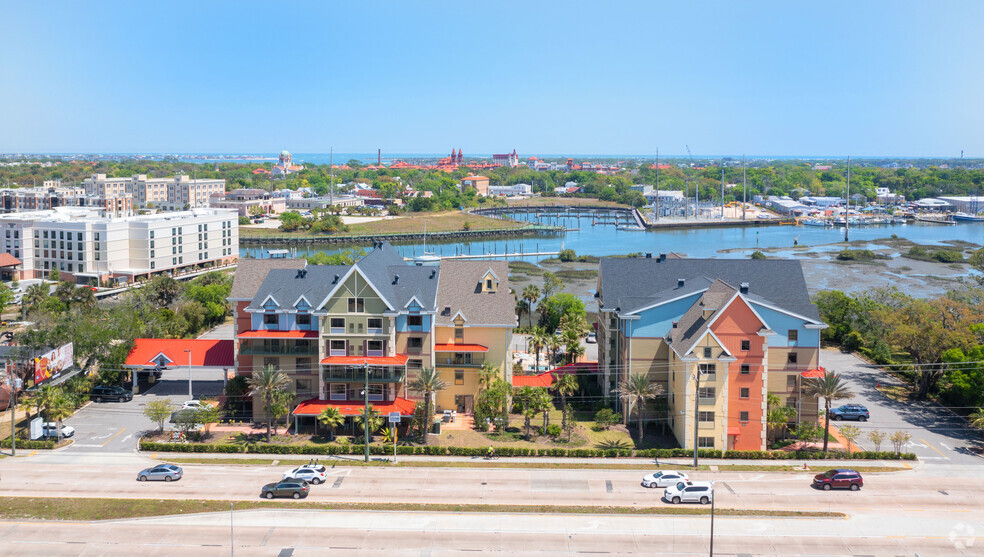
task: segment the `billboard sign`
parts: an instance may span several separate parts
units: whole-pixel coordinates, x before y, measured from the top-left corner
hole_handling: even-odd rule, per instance
[[[74,348],[72,342],[43,354],[35,358],[34,363],[34,380],[36,385],[57,376],[63,371],[70,368],[74,365]]]

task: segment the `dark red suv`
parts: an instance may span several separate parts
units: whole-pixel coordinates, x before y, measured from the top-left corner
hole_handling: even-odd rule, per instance
[[[814,487],[827,491],[836,488],[845,488],[854,491],[858,491],[863,485],[863,480],[861,474],[855,470],[847,469],[833,469],[825,472],[826,473],[816,475],[813,482]]]

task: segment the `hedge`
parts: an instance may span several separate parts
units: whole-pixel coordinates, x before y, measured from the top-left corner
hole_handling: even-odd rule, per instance
[[[56,444],[56,440],[30,440],[18,439],[16,443],[16,448],[28,450],[41,449],[50,450],[55,448]],[[0,441],[0,447],[5,448],[11,448],[11,441],[9,437]]]
[[[291,454],[308,455],[364,455],[364,445],[267,445],[263,444],[231,445],[196,443],[163,443],[140,441],[141,451],[154,452],[210,453]],[[807,451],[788,452],[784,451],[729,451],[723,454],[720,450],[702,449],[698,451],[698,458],[713,459],[772,460],[820,460],[824,459],[839,460],[916,460],[913,453],[904,453],[863,451],[850,454],[838,451],[826,453]],[[562,457],[593,458],[638,457],[659,458],[690,457],[694,451],[685,449],[652,449],[640,450],[618,449],[576,449],[554,448],[496,447],[496,455],[507,457]],[[421,446],[397,446],[397,455],[468,456],[485,456],[487,448],[452,447],[425,445]],[[370,453],[374,455],[392,455],[392,446],[371,446]]]

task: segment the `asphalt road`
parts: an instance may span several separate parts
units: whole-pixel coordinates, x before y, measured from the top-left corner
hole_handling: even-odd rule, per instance
[[[892,444],[886,437],[895,431],[904,430],[912,436],[906,451],[915,453],[920,460],[942,465],[983,465],[984,461],[974,450],[984,448],[984,435],[980,430],[970,429],[962,418],[932,402],[901,402],[893,400],[875,388],[879,384],[890,384],[899,383],[896,379],[850,354],[843,353],[838,350],[822,350],[821,361],[826,368],[842,375],[855,395],[852,399],[833,403],[831,407],[849,403],[866,405],[872,418],[866,422],[835,422],[839,425],[855,425],[862,430],[863,437],[857,444],[872,451],[874,447],[866,434],[875,428],[887,434],[881,450],[892,450]]]

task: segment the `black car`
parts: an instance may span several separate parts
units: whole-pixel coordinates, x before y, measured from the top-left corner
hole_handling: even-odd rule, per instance
[[[295,499],[306,498],[309,493],[309,486],[304,480],[284,480],[280,482],[264,485],[261,491],[261,497],[272,499],[275,497],[291,497]]]
[[[864,422],[868,420],[870,416],[868,409],[862,405],[851,404],[849,405],[845,405],[830,410],[830,418],[835,421],[842,420],[856,420],[862,422]]]
[[[90,397],[94,402],[100,402],[113,400],[119,402],[126,402],[132,400],[133,396],[132,392],[126,390],[118,386],[97,386],[92,389]]]

